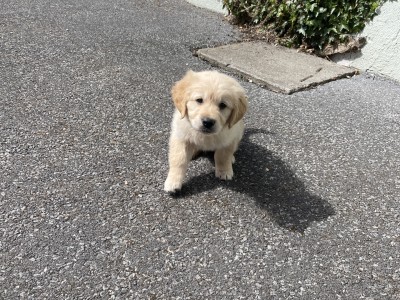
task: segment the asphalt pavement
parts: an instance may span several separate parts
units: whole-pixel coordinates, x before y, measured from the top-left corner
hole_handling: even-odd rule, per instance
[[[278,94],[238,78],[248,92],[250,108],[245,118],[246,134],[236,155],[235,176],[231,183],[214,179],[212,161],[206,156],[191,162],[180,197],[172,197],[162,191],[167,172],[167,145],[173,108],[169,93],[171,85],[188,70],[216,69],[192,54],[192,50],[239,41],[240,33],[219,15],[193,6],[182,0],[142,0],[0,1],[0,299],[400,299],[400,84],[371,74],[365,74],[328,83],[309,90],[288,95]]]

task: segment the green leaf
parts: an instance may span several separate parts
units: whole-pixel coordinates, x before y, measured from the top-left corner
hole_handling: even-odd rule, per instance
[[[297,32],[298,32],[304,36],[306,36],[306,33],[304,28],[302,27],[298,29]]]

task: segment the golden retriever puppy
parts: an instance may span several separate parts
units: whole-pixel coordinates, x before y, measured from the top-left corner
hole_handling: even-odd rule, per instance
[[[233,176],[232,164],[234,160],[234,154],[243,135],[244,129],[243,117],[247,109],[248,103],[245,91],[235,79],[215,71],[206,71],[198,72],[188,71],[184,77],[172,87],[172,98],[176,109],[173,117],[171,133],[169,144],[169,172],[163,188],[166,192],[173,193],[181,190],[188,164],[195,155],[202,151],[214,151],[215,169],[215,176],[223,180],[230,180]]]

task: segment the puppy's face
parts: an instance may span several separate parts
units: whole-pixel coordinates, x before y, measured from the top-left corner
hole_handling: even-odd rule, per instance
[[[172,96],[175,105],[182,115],[182,118],[187,117],[193,129],[204,134],[217,134],[226,126],[231,127],[242,118],[247,108],[247,98],[244,90],[237,81],[230,77],[215,71],[211,71],[195,72],[189,71],[182,80],[178,81],[172,89]]]
[[[214,91],[200,89],[193,91],[186,104],[187,113],[188,119],[194,129],[205,134],[219,133],[226,123],[233,109],[231,101],[226,95],[220,95]]]

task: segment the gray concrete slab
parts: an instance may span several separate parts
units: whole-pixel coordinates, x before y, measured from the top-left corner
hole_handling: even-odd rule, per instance
[[[296,50],[274,45],[268,43],[256,41],[257,42],[248,42],[238,43],[212,48],[198,49],[197,55],[215,65],[241,75],[276,92],[288,94],[305,89],[334,80],[355,74],[355,69],[342,66],[321,58],[303,53],[298,53]]]

